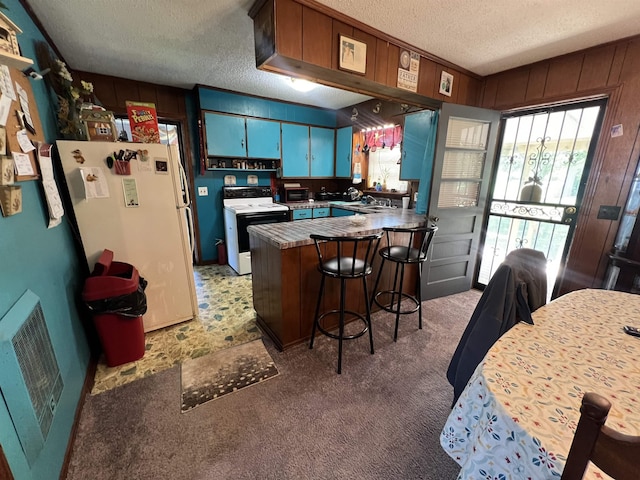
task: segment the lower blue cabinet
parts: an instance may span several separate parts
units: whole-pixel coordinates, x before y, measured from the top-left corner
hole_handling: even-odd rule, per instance
[[[335,207],[331,207],[331,213],[333,217],[348,216],[355,215],[355,212],[353,211],[348,210]]]
[[[330,213],[330,209],[331,208],[328,207],[324,208],[314,208],[313,211],[313,218],[320,218],[329,217]]]
[[[314,209],[309,208],[306,208],[302,209],[298,209],[292,210],[292,219],[295,220],[308,219],[312,218],[312,210]]]
[[[292,219],[297,220],[315,218],[322,218],[330,216],[330,207],[321,207],[319,208],[308,208],[298,209],[292,210]]]

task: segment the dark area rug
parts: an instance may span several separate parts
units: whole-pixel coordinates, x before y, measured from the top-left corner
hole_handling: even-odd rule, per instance
[[[259,339],[251,342],[183,362],[181,368],[182,403],[181,410],[184,413],[204,403],[263,381],[278,375],[278,371],[271,357],[264,346],[263,341]]]

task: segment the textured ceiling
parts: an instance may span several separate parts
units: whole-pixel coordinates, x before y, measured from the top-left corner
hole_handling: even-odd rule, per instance
[[[300,93],[290,88],[284,77],[256,70],[255,66],[252,19],[246,15],[254,0],[31,0],[27,1],[71,68],[166,85],[190,88],[199,84],[289,101],[331,108],[339,108],[361,102],[369,97],[321,86],[308,93]],[[319,2],[408,43],[480,75],[486,75],[539,60],[640,33],[640,0],[614,0],[607,2],[588,0],[492,0],[481,2],[474,0],[446,1],[438,0],[319,0]]]

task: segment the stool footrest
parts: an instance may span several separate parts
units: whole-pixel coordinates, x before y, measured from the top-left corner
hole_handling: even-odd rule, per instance
[[[358,338],[365,334],[369,329],[365,316],[356,312],[345,310],[344,313],[346,314],[350,314],[364,323],[364,328],[359,332],[352,335],[344,336],[341,338],[344,340],[349,340]],[[318,317],[316,325],[319,331],[323,334],[331,338],[336,339],[340,339],[339,335],[332,333],[322,327],[321,324],[322,319],[326,316],[334,314],[340,314],[340,310],[331,310],[324,313]]]
[[[406,293],[402,293],[391,290],[386,290],[375,293],[373,300],[378,306],[388,312],[393,313],[398,313],[397,308],[394,308],[393,302],[390,306],[381,304],[377,297],[384,294],[390,295],[393,297],[397,297],[399,296],[403,299],[411,300],[414,304],[412,308],[408,310],[401,310],[398,314],[410,314],[416,312],[419,308],[420,305],[416,297]]]

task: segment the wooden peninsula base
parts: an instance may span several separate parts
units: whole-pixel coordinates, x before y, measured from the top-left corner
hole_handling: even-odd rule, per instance
[[[253,226],[249,227],[251,253],[253,300],[259,326],[269,335],[279,349],[284,350],[308,339],[311,333],[321,278],[321,274],[317,269],[318,259],[315,247],[308,235],[315,233],[326,235],[363,235],[380,231],[386,226],[395,227],[413,227],[426,224],[425,217],[401,210],[395,214],[370,214],[363,225],[353,225],[348,217],[328,218]],[[347,281],[347,291],[346,308],[364,314],[367,309],[363,298],[361,281]],[[339,307],[339,280],[327,279],[321,312]],[[378,290],[386,290],[391,288],[396,265],[387,262]],[[405,275],[405,292],[414,294],[416,285],[417,271],[415,266],[408,266]],[[373,274],[367,278],[368,298],[370,298],[381,263],[380,255],[376,255]],[[337,315],[326,318],[335,325],[326,324],[325,328],[330,329],[337,325]],[[391,244],[406,243],[406,239],[398,237],[391,237]],[[386,246],[386,239],[383,235],[379,248]]]

